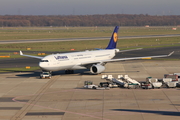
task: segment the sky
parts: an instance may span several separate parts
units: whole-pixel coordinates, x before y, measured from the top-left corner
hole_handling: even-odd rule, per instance
[[[104,14],[139,14],[160,15],[180,15],[180,0],[1,0],[0,3],[0,15],[85,15]]]

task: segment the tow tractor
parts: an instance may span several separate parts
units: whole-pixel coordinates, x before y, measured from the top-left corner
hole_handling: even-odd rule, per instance
[[[49,78],[50,80],[51,76],[50,72],[43,72],[40,74],[40,78]]]
[[[93,89],[102,90],[106,90],[104,89],[109,90],[109,87],[103,87],[95,85],[94,85],[92,81],[85,81],[84,84],[84,88]]]
[[[85,81],[84,84],[84,88],[94,89],[98,88],[98,86],[93,84],[93,82],[91,81]]]

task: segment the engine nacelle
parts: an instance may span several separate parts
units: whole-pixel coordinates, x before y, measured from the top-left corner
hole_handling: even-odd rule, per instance
[[[103,72],[105,70],[105,66],[103,66],[99,64],[95,65],[92,65],[90,68],[90,72],[94,74],[98,74]]]

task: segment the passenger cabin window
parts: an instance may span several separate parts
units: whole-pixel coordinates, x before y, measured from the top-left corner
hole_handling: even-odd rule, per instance
[[[47,60],[42,60],[39,62],[50,62]]]

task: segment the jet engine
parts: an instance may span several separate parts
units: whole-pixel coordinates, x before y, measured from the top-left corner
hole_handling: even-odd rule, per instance
[[[97,65],[92,65],[90,68],[90,72],[94,74],[98,74],[103,72],[105,70],[105,66],[99,65],[101,64],[95,64]]]

